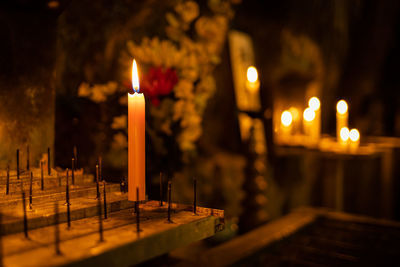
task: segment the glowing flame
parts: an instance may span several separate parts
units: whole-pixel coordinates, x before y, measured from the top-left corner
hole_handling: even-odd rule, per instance
[[[360,138],[360,134],[358,130],[356,129],[352,129],[349,133],[349,137],[351,141],[355,142],[359,140]]]
[[[255,83],[258,79],[258,75],[257,70],[254,66],[250,66],[249,68],[248,66],[247,73],[247,80],[251,83]]]
[[[135,92],[139,92],[139,83],[138,72],[137,65],[135,59],[133,60],[132,69],[132,87]]]
[[[340,132],[340,136],[341,140],[346,141],[350,138],[349,137],[350,133],[348,128],[346,127],[342,127],[344,128],[341,128]]]
[[[336,105],[337,111],[338,113],[343,115],[344,114],[347,112],[348,108],[348,106],[345,100],[341,100],[337,102],[337,107]]]
[[[292,121],[292,115],[290,111],[286,110],[282,112],[281,119],[282,124],[287,127],[291,125]]]
[[[310,97],[308,104],[311,109],[315,111],[317,111],[320,107],[320,100],[316,97],[312,97],[311,99]]]
[[[310,122],[315,119],[315,115],[316,115],[314,111],[314,110],[309,107],[304,110],[303,115],[304,120]]]

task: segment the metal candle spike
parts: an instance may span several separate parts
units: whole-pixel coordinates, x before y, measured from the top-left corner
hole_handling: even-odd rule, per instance
[[[106,183],[103,179],[103,190],[104,206],[104,218],[107,219],[107,209],[106,194]]]
[[[72,185],[75,185],[75,178],[74,174],[75,168],[75,160],[73,157],[72,159],[71,173],[72,179]]]
[[[160,172],[160,206],[163,206],[163,199],[162,184],[162,172]]]
[[[48,167],[48,174],[50,177],[51,173],[51,165],[50,161],[51,163],[50,158],[50,147],[48,147],[48,163],[47,161],[48,165],[47,163]]]
[[[99,181],[102,181],[103,180],[102,173],[102,157],[100,156],[98,157],[99,171]]]
[[[30,158],[29,144],[27,147],[27,170],[29,171],[30,166],[29,165],[29,156]]]
[[[103,230],[102,212],[101,201],[100,197],[96,200],[98,200],[98,209],[99,225],[99,242],[103,242],[104,241]]]
[[[44,188],[44,180],[43,165],[43,161],[40,161],[41,173],[41,189],[43,192]]]
[[[139,189],[137,186],[136,190],[137,196],[137,201],[135,202],[136,218],[137,232],[138,234],[141,230],[140,229],[140,215],[139,198]]]
[[[9,192],[9,177],[10,179],[9,170],[10,169],[9,165],[7,165],[7,169],[6,184],[6,193],[8,196]]]
[[[19,168],[19,150],[18,148],[16,153],[17,167],[17,179],[21,178],[20,177]]]
[[[33,174],[34,173],[30,172],[30,183],[29,198],[29,207],[31,211],[32,209],[32,199],[33,189],[32,191],[33,183]]]
[[[70,210],[70,204],[69,187],[69,171],[67,168],[66,173],[66,197],[67,213],[67,221],[68,229],[69,229],[71,225]]]
[[[55,217],[55,250],[57,255],[61,255],[62,254],[60,248],[60,240],[59,223],[59,215],[58,204],[56,201],[54,204],[55,211],[54,209]]]
[[[193,184],[193,191],[194,189],[193,194],[194,198],[193,203],[193,210],[194,214],[197,214],[197,181],[198,180],[194,179]]]
[[[75,161],[75,165],[77,169],[78,167],[78,158],[77,147],[74,145],[73,149],[73,153]]]
[[[168,222],[172,223],[171,216],[171,191],[172,193],[171,186],[171,181],[168,181]]]
[[[22,197],[23,213],[23,218],[24,232],[25,238],[29,239],[28,232],[28,228],[27,213],[26,208],[25,193],[26,192],[22,191]],[[21,189],[22,187],[22,181],[21,183]]]
[[[1,236],[0,237],[0,266],[2,267],[4,266],[3,257],[3,242]],[[2,221],[3,215],[1,212],[0,214],[0,225],[2,225],[3,219]]]
[[[100,197],[99,182],[99,167],[100,166],[96,165],[96,191],[97,189],[96,198],[99,199]]]

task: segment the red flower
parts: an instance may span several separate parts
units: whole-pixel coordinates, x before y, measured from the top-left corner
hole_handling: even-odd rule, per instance
[[[159,96],[164,96],[170,94],[178,81],[178,78],[175,70],[171,68],[168,68],[163,71],[162,67],[151,67],[149,71],[143,78],[141,84],[141,88],[146,96],[149,97],[152,102],[156,106],[160,104]]]

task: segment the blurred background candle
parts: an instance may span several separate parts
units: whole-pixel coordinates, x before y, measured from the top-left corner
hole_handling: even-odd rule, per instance
[[[320,101],[317,97],[313,97],[309,99],[308,104],[310,109],[312,109],[315,113],[315,118],[316,119],[312,120],[311,131],[311,137],[316,143],[320,139],[321,131],[321,108],[320,110],[321,105]]]
[[[309,107],[308,107],[304,110],[303,115],[303,127],[304,135],[307,135],[305,136],[310,137],[311,135],[313,122],[315,119],[315,114],[314,110]],[[309,141],[308,137],[306,140]]]
[[[136,61],[133,59],[132,74],[132,85],[134,92],[134,94],[128,93],[128,200],[135,201],[139,199],[140,201],[145,200],[146,191],[145,193],[145,103],[143,94],[139,92],[139,82]],[[136,188],[139,188],[139,198],[137,198],[137,193]]]
[[[337,138],[338,142],[341,142],[340,133],[341,129],[345,127],[348,127],[348,106],[345,100],[341,100],[337,102],[336,111],[337,109],[336,116],[336,124]]]
[[[348,142],[350,133],[348,128],[346,127],[342,127],[340,130],[339,135],[340,139],[339,142],[342,149],[346,149],[348,145]]]
[[[350,144],[350,148],[352,152],[354,152],[358,149],[360,142],[360,134],[358,130],[356,129],[351,129],[349,133]]]
[[[292,124],[293,118],[291,112],[287,110],[286,110],[282,112],[281,119],[281,140],[285,142],[289,142],[292,129]]]

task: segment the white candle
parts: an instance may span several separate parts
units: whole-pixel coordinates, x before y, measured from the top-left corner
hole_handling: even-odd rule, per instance
[[[133,59],[132,74],[132,85],[135,92],[132,94],[128,93],[128,200],[133,201],[137,200],[136,188],[139,188],[139,201],[145,200],[146,196],[145,187],[145,103],[143,94],[139,92],[139,82],[136,61]]]
[[[315,118],[316,119],[312,120],[311,133],[311,137],[316,143],[320,139],[321,131],[321,108],[320,110],[321,105],[320,100],[316,97],[312,97],[311,99],[310,97],[308,104],[310,109],[311,108],[315,113]]]
[[[352,152],[354,152],[358,149],[360,142],[360,134],[358,130],[357,129],[353,129],[349,131],[350,144],[350,148]]]
[[[336,110],[337,108],[336,117],[336,123],[337,141],[340,142],[341,142],[340,135],[341,128],[348,127],[348,106],[346,102],[347,101],[341,100],[337,102]]]
[[[287,110],[286,110],[282,112],[281,117],[281,123],[280,132],[281,140],[285,142],[288,142],[290,139],[290,137],[292,129],[292,122],[293,120],[291,112]]]
[[[313,110],[309,107],[305,109],[303,113],[303,130],[305,135],[307,136],[311,136],[312,131],[312,127],[313,121],[315,118],[315,114],[314,110]]]
[[[342,127],[340,130],[339,134],[340,140],[339,138],[340,147],[343,149],[347,149],[348,145],[348,142],[350,133],[348,128],[346,127]]]

